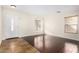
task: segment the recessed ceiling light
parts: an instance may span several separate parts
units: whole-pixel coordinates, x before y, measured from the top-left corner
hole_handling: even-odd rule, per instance
[[[61,13],[61,11],[57,11],[57,13]]]
[[[10,4],[11,8],[16,8],[16,6],[15,5],[11,5]]]

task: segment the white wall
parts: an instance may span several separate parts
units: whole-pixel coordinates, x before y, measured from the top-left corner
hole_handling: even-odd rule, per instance
[[[32,35],[38,34],[35,32],[35,26],[34,22],[35,18],[31,15],[27,13],[23,12],[13,9],[4,7],[3,10],[3,34],[4,40],[6,38],[19,36],[19,37]],[[12,17],[14,20],[14,31],[11,31],[11,21]]]
[[[0,5],[0,44],[2,40],[2,10]]]
[[[37,19],[41,19],[42,21],[42,17],[44,17],[45,23],[45,32],[48,34],[61,37],[68,38],[76,40],[79,40],[79,33],[77,34],[74,34],[64,33],[64,17],[68,16],[79,15],[79,12],[77,11],[72,11],[72,10],[64,12],[63,14],[63,12],[59,13],[59,14],[54,12],[54,13],[46,15],[41,15],[43,14],[39,15],[33,15],[23,12],[13,9],[4,7],[3,10],[3,22],[5,23],[2,24],[4,28],[3,29],[4,33],[3,31],[3,37],[5,38],[10,37],[21,36],[25,36],[38,34],[42,32],[39,32],[37,33],[35,29],[35,26],[34,21],[37,17]],[[11,33],[10,26],[10,20],[11,22],[10,17],[14,17],[15,22],[14,26],[15,24],[14,29],[13,33],[12,31]],[[78,33],[79,31],[79,30],[78,28]],[[6,18],[7,17],[9,18]],[[79,28],[79,25],[78,27]]]
[[[79,40],[79,25],[78,27],[78,34],[76,34],[64,33],[64,17],[68,16],[79,15],[79,12],[78,11],[74,11],[70,10],[72,11],[68,11],[64,13],[62,12],[58,14],[59,13],[54,13],[51,15],[44,16],[45,18],[45,32],[50,35],[58,36],[58,37],[71,38],[69,39]],[[79,24],[79,22],[77,23]]]

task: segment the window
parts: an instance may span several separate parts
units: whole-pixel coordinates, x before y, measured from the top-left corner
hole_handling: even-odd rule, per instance
[[[65,17],[65,32],[68,33],[78,33],[78,16],[76,15],[77,16],[73,16]]]
[[[35,20],[36,30],[39,31],[41,27],[41,20]]]
[[[14,19],[11,19],[11,31],[14,31]]]

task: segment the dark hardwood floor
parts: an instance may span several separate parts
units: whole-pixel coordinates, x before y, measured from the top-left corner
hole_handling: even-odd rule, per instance
[[[4,49],[10,52],[16,52],[17,51],[22,52],[20,51],[24,52],[24,51],[28,52],[29,50],[28,48],[27,50],[27,46],[29,45],[25,44],[28,42],[29,43],[34,47],[35,47],[36,50],[33,51],[36,51],[37,50],[41,52],[42,53],[78,53],[79,51],[79,41],[74,40],[65,38],[58,37],[44,34],[39,34],[41,35],[37,35],[29,36],[21,37],[21,41],[20,39],[19,41],[20,38],[19,37],[9,38],[3,41],[2,41],[1,45],[3,48]],[[17,48],[13,48],[12,46],[14,45],[11,43],[16,43],[18,44],[15,44],[15,47]],[[9,49],[10,45],[11,47],[14,49]],[[16,40],[13,39],[18,39],[19,40]],[[30,47],[31,50],[30,51],[32,52],[32,50]],[[17,42],[22,42],[20,43]]]
[[[0,46],[0,53],[39,53],[39,51],[26,41],[24,39],[17,37],[13,37],[15,38],[10,38],[6,40],[3,40]]]
[[[65,38],[55,37],[57,36],[43,35],[36,35],[38,36],[33,36],[23,37],[23,39],[27,41],[33,46],[38,49],[41,53],[71,53],[76,52],[74,53],[79,52],[79,41],[74,40]]]

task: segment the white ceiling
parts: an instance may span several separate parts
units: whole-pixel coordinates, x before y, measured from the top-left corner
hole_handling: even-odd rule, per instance
[[[57,11],[61,11],[61,13],[63,13],[69,11],[78,11],[79,9],[79,5],[17,5],[16,8],[17,9],[21,11],[27,12],[35,15],[44,15],[48,14],[57,13]]]

